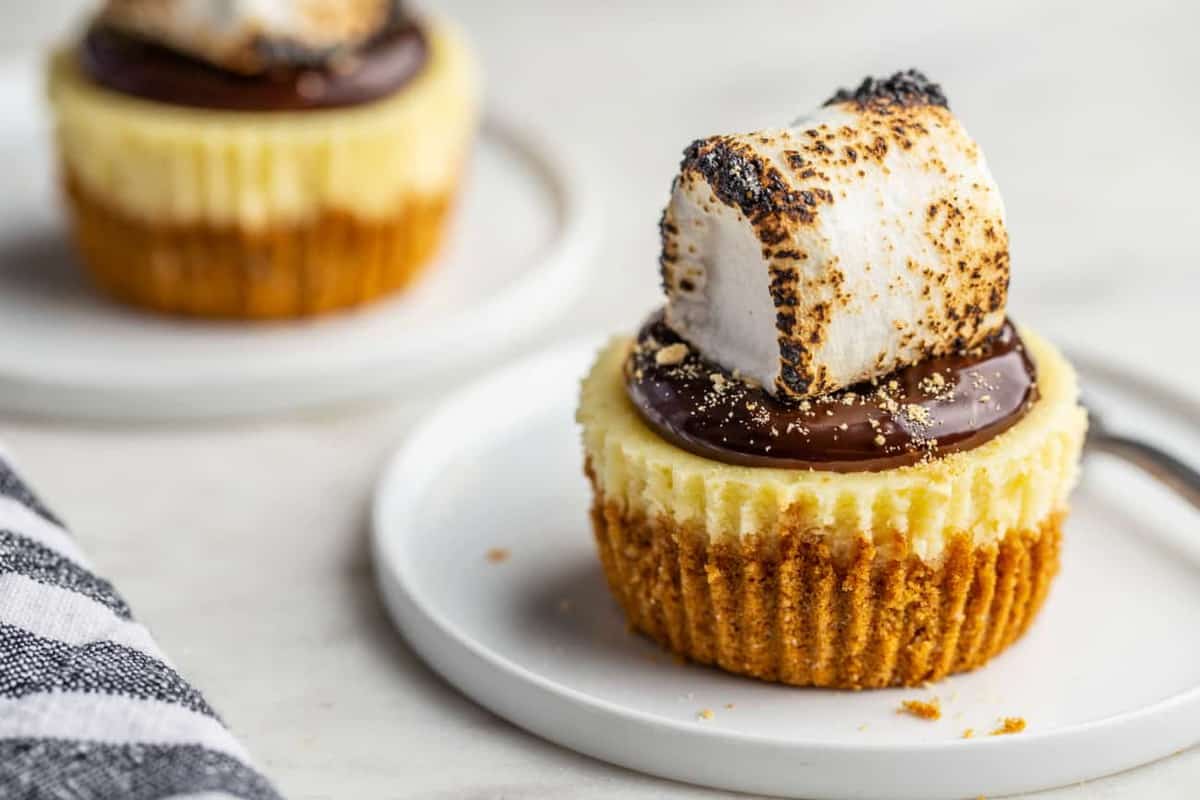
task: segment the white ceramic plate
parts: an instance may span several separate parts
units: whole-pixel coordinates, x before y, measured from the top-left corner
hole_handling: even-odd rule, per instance
[[[374,513],[376,566],[382,591],[398,626],[432,667],[493,712],[566,747],[645,772],[713,787],[812,798],[959,798],[1029,791],[1096,777],[1154,760],[1200,740],[1200,521],[1190,508],[1124,463],[1090,456],[1067,530],[1062,572],[1037,622],[1023,639],[981,671],[948,679],[930,688],[853,693],[789,688],[736,677],[709,668],[678,664],[656,646],[630,633],[606,589],[593,549],[574,411],[577,385],[596,348],[587,344],[547,353],[504,370],[459,394],[415,432],[396,457],[379,487]],[[1112,421],[1169,443],[1178,452],[1198,452],[1197,408],[1177,399],[1169,403],[1089,371],[1084,384]],[[930,723],[895,713],[902,699],[935,697],[942,701],[943,719]],[[1023,716],[1030,726],[1022,735],[987,736],[1003,716]],[[512,555],[500,564],[485,557],[490,548],[506,548]],[[703,708],[715,712],[711,721],[697,716]],[[966,727],[980,735],[964,741]]]
[[[36,99],[37,71],[25,61],[0,69],[0,163],[5,164],[5,188],[0,200],[0,409],[26,413],[124,419],[175,419],[270,413],[420,385],[435,371],[446,374],[528,335],[566,308],[578,294],[596,238],[595,204],[581,192],[589,185],[555,149],[493,115],[486,119],[447,247],[427,276],[411,292],[357,311],[309,322],[249,325],[178,320],[126,310],[104,300],[87,285],[73,261],[58,211],[50,139]]]

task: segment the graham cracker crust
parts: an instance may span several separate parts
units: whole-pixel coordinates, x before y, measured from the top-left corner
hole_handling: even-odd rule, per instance
[[[940,564],[931,566],[915,556],[881,558],[868,540],[860,539],[845,557],[835,558],[823,536],[785,531],[776,538],[743,537],[741,541],[710,543],[708,537],[666,518],[628,514],[597,491],[591,514],[600,557],[610,587],[633,627],[681,656],[738,674],[795,685],[855,689],[918,685],[980,666],[1017,639],[1032,622],[1058,569],[1063,513],[1054,514],[1037,529],[1011,531],[996,545],[977,546],[963,534],[952,539]]]
[[[312,220],[254,231],[208,224],[162,224],[147,222],[116,211],[90,193],[68,174],[63,184],[73,223],[73,234],[81,259],[95,283],[113,298],[124,303],[169,314],[236,319],[264,319],[312,316],[361,305],[409,285],[436,253],[452,201],[452,192],[413,199],[388,220],[374,221],[339,212],[327,212]]]

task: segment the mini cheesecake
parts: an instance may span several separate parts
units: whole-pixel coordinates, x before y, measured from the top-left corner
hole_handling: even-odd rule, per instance
[[[437,250],[476,125],[478,84],[475,62],[457,30],[445,22],[416,19],[394,0],[312,0],[199,4],[185,0],[108,0],[79,41],[52,57],[48,89],[55,118],[61,177],[81,260],[99,287],[121,302],[172,314],[249,319],[308,316],[360,305],[405,287],[417,277]]]
[[[1057,570],[1062,530],[1086,426],[1072,369],[1051,343],[1007,319],[1008,241],[999,193],[978,148],[949,110],[940,88],[913,70],[838,92],[822,109],[787,128],[701,140],[688,147],[661,225],[666,302],[634,337],[613,339],[584,381],[579,411],[598,553],[612,591],[634,628],[688,659],[764,680],[850,689],[918,684],[981,665],[1019,637],[1035,617]]]

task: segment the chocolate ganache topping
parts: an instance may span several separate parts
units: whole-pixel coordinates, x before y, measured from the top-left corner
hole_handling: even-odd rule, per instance
[[[705,359],[665,324],[659,311],[643,326],[626,364],[626,391],[642,418],[665,439],[697,455],[739,465],[846,472],[887,470],[978,446],[1014,425],[1037,399],[1036,371],[1014,326],[1008,321],[989,341],[969,351],[933,358],[828,394],[796,402],[777,399],[760,386]]]
[[[427,41],[420,27],[411,19],[399,13],[384,29],[354,50],[319,64],[284,63],[258,74],[246,74],[223,68],[145,38],[97,22],[89,29],[79,49],[79,61],[85,73],[102,86],[129,95],[165,103],[202,108],[245,111],[288,111],[352,106],[376,100],[398,91],[420,71],[427,58]]]

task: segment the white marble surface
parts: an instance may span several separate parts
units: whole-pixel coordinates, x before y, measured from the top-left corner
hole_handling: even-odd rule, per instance
[[[1200,217],[1194,186],[1200,175],[1200,49],[1194,44],[1200,9],[1170,2],[1063,4],[1024,0],[1002,3],[659,3],[459,2],[438,3],[464,22],[483,52],[493,101],[518,110],[579,146],[604,197],[609,231],[588,299],[547,337],[631,326],[656,301],[656,219],[682,146],[699,134],[786,120],[862,74],[918,65],[943,82],[954,107],[986,149],[1007,201],[1014,248],[1014,313],[1061,338],[1200,395],[1194,326],[1200,283],[1194,243]],[[385,456],[444,387],[422,386],[420,397],[237,425],[135,428],[2,419],[0,433],[39,487],[70,520],[103,571],[116,581],[185,672],[203,688],[290,798],[553,798],[714,796],[701,790],[644,777],[578,756],[521,732],[470,703],[422,666],[394,634],[373,591],[365,546],[367,497]],[[1200,789],[1200,749],[1122,775],[1040,795],[1045,798],[1193,798]],[[51,0],[0,6],[0,48],[37,47],[68,28],[81,3]]]

